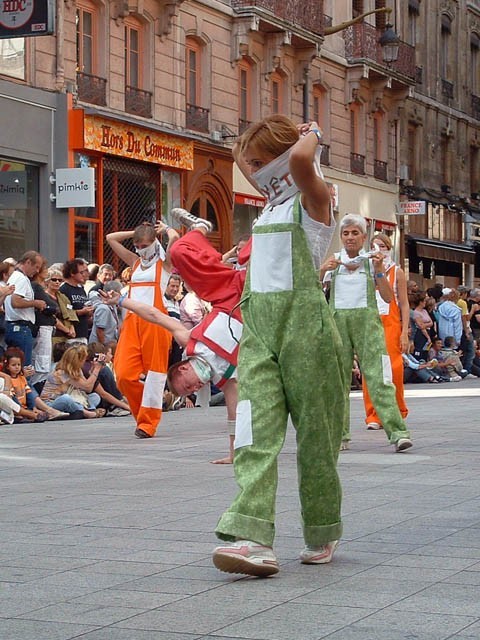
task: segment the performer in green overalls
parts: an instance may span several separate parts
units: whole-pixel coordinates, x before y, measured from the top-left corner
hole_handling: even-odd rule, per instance
[[[375,285],[385,302],[390,302],[394,296],[393,291],[384,273],[383,262],[384,257],[381,252],[365,253],[362,248],[366,239],[366,220],[359,215],[347,214],[340,223],[340,237],[344,247],[340,254],[331,256],[321,267],[320,274],[322,280],[327,273],[331,271],[330,303],[335,321],[342,338],[344,367],[346,378],[345,394],[348,399],[353,356],[357,356],[362,374],[367,384],[373,405],[390,442],[395,445],[395,451],[400,452],[412,447],[412,443],[397,404],[392,377],[391,363],[386,349],[384,333],[377,307],[375,292]],[[342,450],[347,449],[350,438],[350,415],[346,411],[342,440]]]
[[[272,549],[275,532],[275,503],[277,484],[277,459],[284,443],[289,414],[296,430],[298,478],[306,547],[299,557],[303,563],[329,563],[342,532],[341,515],[341,488],[336,466],[341,437],[345,406],[343,390],[345,386],[341,361],[342,346],[318,278],[318,269],[327,252],[334,229],[328,187],[315,169],[314,160],[321,135],[315,123],[296,126],[286,117],[277,115],[251,126],[242,136],[234,149],[234,156],[241,169],[268,198],[268,203],[253,230],[249,271],[243,297],[242,312],[244,326],[239,355],[239,399],[236,421],[234,468],[240,491],[233,503],[220,519],[216,531],[217,537],[231,543],[215,548],[213,562],[222,571],[264,576],[278,572],[278,563]]]

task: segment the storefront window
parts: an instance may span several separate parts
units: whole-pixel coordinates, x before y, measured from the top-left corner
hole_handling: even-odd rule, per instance
[[[5,159],[0,157],[0,258],[10,257],[19,258],[25,251],[38,249],[38,222],[39,218],[38,211],[39,207],[38,188],[38,167]]]
[[[19,38],[7,39],[9,38],[0,40],[0,74],[6,75],[12,77],[22,80],[25,80],[25,38]]]
[[[161,175],[162,185],[162,220],[171,226],[176,226],[170,215],[171,208],[179,207],[181,203],[180,173],[162,171]]]
[[[84,221],[77,220],[75,226],[75,250],[74,254],[76,258],[83,258],[89,263],[98,261],[98,224],[93,222],[92,223]]]

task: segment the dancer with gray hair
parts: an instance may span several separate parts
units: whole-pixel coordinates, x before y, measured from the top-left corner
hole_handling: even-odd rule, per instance
[[[347,214],[340,223],[340,236],[343,246],[342,252],[333,255],[323,263],[320,269],[320,278],[331,279],[330,294],[330,306],[343,343],[343,360],[346,382],[345,393],[348,399],[350,380],[350,375],[354,354],[358,357],[363,377],[367,383],[372,402],[391,444],[395,446],[396,453],[403,451],[413,446],[396,401],[390,360],[386,349],[384,333],[377,306],[375,291],[377,289],[382,299],[389,304],[395,295],[384,271],[384,255],[379,251],[365,252],[363,248],[367,235],[366,221],[363,217],[353,214]],[[350,418],[347,402],[342,438],[342,450],[349,449],[350,433]]]

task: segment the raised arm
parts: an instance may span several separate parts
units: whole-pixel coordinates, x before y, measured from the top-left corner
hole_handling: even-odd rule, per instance
[[[138,258],[136,254],[123,246],[122,242],[133,237],[135,231],[132,230],[128,231],[118,231],[107,234],[106,239],[107,242],[118,257],[129,266],[132,267]]]
[[[168,244],[166,250],[166,257],[164,263],[166,270],[170,272],[172,268],[170,253],[171,246],[178,240],[180,236],[178,232],[174,228],[170,227],[160,220],[155,223],[155,228],[157,235],[161,235],[162,233],[166,233],[168,238]]]
[[[321,133],[316,121],[299,125],[300,139],[291,147],[289,158],[289,166],[291,174],[302,195],[302,204],[311,218],[330,226],[331,208],[331,201],[329,188],[325,181],[317,175],[314,166],[314,158],[320,141]]]

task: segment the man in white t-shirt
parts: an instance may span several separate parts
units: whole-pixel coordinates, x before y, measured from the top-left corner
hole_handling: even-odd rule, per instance
[[[38,252],[32,250],[24,253],[17,264],[16,268],[8,280],[8,285],[15,285],[15,292],[5,300],[5,319],[6,323],[5,340],[7,346],[14,346],[20,348],[24,354],[24,366],[31,366],[33,341],[32,328],[35,323],[35,309],[43,310],[47,303],[42,300],[35,300],[30,279],[38,273],[42,266],[43,258]]]

